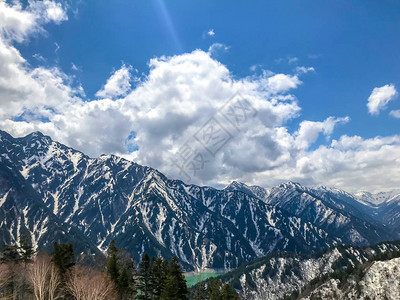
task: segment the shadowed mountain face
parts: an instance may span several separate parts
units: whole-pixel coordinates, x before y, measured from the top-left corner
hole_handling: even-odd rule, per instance
[[[350,243],[360,245],[390,239],[384,227],[379,224],[356,204],[347,202],[322,190],[312,190],[290,183],[268,190],[258,187],[249,187],[237,182],[222,190],[186,184],[176,180],[170,180],[158,171],[112,155],[104,155],[97,158],[90,158],[82,153],[56,142],[37,132],[22,138],[14,138],[4,132],[0,132],[0,158],[37,196],[37,202],[46,208],[47,212],[61,222],[80,231],[89,242],[104,250],[111,240],[115,239],[118,247],[128,250],[136,261],[146,252],[152,255],[162,255],[168,259],[176,254],[186,269],[211,267],[216,268],[234,268],[247,261],[278,251],[292,251],[302,253],[318,250],[340,243]],[[10,235],[13,229],[5,224],[1,229]],[[34,236],[39,230],[36,226],[28,229]],[[0,200],[8,192],[4,189],[0,191]],[[48,243],[53,241],[49,236]]]
[[[22,234],[30,233],[30,237],[34,250],[45,249],[51,251],[54,242],[59,242],[72,243],[74,247],[78,259],[89,259],[92,263],[97,260],[101,260],[103,256],[99,250],[78,230],[69,224],[66,224],[51,212],[42,201],[41,197],[21,175],[19,172],[11,168],[6,164],[0,161],[0,245],[18,242],[18,237]]]

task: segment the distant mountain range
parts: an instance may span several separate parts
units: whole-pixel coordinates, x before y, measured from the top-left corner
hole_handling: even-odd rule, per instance
[[[95,159],[55,141],[37,131],[22,138],[15,138],[0,130],[0,243],[14,242],[22,231],[29,231],[36,249],[46,248],[55,241],[72,241],[81,254],[99,255],[114,238],[118,247],[126,249],[137,262],[145,252],[170,258],[176,254],[186,270],[203,268],[234,269],[242,264],[274,252],[289,251],[297,253],[307,253],[317,251],[340,244],[365,245],[398,238],[400,222],[400,194],[392,193],[377,195],[364,193],[355,195],[338,190],[323,187],[307,188],[295,183],[289,182],[270,189],[233,182],[222,190],[186,184],[182,181],[169,179],[160,172],[113,155],[103,155]]]

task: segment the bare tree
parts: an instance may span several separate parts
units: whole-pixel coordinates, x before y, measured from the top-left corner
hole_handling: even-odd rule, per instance
[[[48,294],[48,299],[51,300],[55,300],[63,297],[63,295],[61,285],[61,276],[60,276],[58,268],[51,262],[50,261],[50,265],[48,277],[48,284],[47,288]]]
[[[99,272],[81,267],[75,266],[68,274],[67,279],[66,286],[69,292],[73,295],[76,300],[107,300],[116,299],[114,286],[108,276]]]
[[[34,298],[36,300],[42,300],[46,299],[53,300],[57,299],[61,297],[60,288],[61,283],[60,276],[56,267],[52,262],[51,259],[47,253],[40,253],[35,259],[33,263],[29,265],[28,270],[28,276],[32,285]]]
[[[10,269],[8,264],[3,263],[1,264],[0,265],[0,295],[1,299],[5,298],[7,295],[7,288],[10,283],[12,276]]]
[[[46,298],[47,284],[49,272],[51,261],[49,257],[44,254],[39,254],[36,258],[33,263],[29,266],[28,273],[29,278],[32,284],[34,297],[37,300],[43,300]]]
[[[8,262],[0,264],[0,293],[1,299],[14,299],[12,300],[21,299],[26,299],[29,297],[27,287],[25,284],[26,282],[26,277],[23,269],[18,263],[12,262]]]
[[[78,267],[74,267],[69,271],[68,271],[66,279],[66,288],[69,292],[75,299],[76,300],[82,300],[86,299],[85,297],[86,289],[84,280],[86,275],[85,274],[85,270],[82,268]]]

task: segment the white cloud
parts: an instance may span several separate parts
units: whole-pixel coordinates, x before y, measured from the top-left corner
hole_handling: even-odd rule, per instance
[[[387,84],[387,85],[380,87],[378,87],[374,88],[370,96],[369,95],[367,106],[370,114],[375,115],[379,114],[381,110],[385,109],[389,101],[391,101],[397,94],[397,92],[394,85],[392,84]]]
[[[212,29],[211,29],[206,33],[210,36],[214,36],[215,34],[214,30]]]
[[[48,107],[55,107],[55,109],[62,109],[67,103],[79,101],[75,94],[81,93],[80,87],[72,87],[70,78],[57,68],[47,69],[43,67],[33,68],[29,68],[25,60],[14,46],[13,43],[25,41],[30,35],[37,33],[43,32],[42,25],[51,20],[47,18],[47,11],[40,9],[36,1],[30,1],[29,6],[24,10],[20,4],[9,4],[4,1],[0,1],[0,104],[1,108],[0,113],[0,118],[3,119],[14,117],[21,114],[26,110],[35,110],[37,114],[40,111],[45,114]],[[50,5],[48,0],[46,5]]]
[[[299,66],[297,67],[296,68],[296,73],[300,75],[303,74],[305,74],[311,72],[315,72],[315,71],[314,67],[309,67]]]
[[[0,127],[16,136],[22,136],[34,130],[39,130],[68,145],[95,156],[105,153],[113,153],[123,155],[143,164],[157,168],[171,177],[185,179],[178,168],[172,164],[170,158],[177,158],[177,150],[199,130],[209,117],[215,115],[231,96],[239,92],[249,101],[257,112],[256,117],[250,117],[242,125],[239,132],[227,122],[223,124],[234,136],[204,167],[191,181],[200,184],[224,184],[235,178],[248,183],[269,186],[288,180],[295,180],[305,184],[326,184],[350,190],[364,189],[375,191],[398,186],[400,163],[400,136],[367,138],[344,135],[331,141],[336,125],[348,123],[349,117],[340,118],[330,117],[321,121],[303,120],[294,132],[289,132],[287,125],[300,115],[300,107],[296,98],[291,92],[301,84],[300,76],[311,69],[297,69],[294,74],[273,73],[265,70],[261,75],[238,78],[231,73],[228,68],[212,57],[210,52],[198,50],[180,55],[154,58],[149,62],[150,72],[132,89],[130,83],[132,79],[131,66],[123,66],[113,73],[99,93],[99,97],[110,98],[91,101],[82,101],[83,89],[72,84],[72,79],[57,68],[31,68],[12,43],[25,41],[31,34],[43,30],[38,12],[31,9],[24,10],[19,6],[0,1]],[[126,142],[128,136],[134,136],[129,142],[138,146],[138,151],[128,153]],[[325,142],[315,150],[315,144],[321,134],[325,137]],[[43,20],[56,20],[45,15]]]
[[[290,90],[291,89],[298,88],[296,87],[303,83],[299,80],[299,79],[297,75],[277,74],[270,77],[264,79],[266,87],[268,88],[268,90],[275,94],[278,93],[284,93]]]
[[[46,62],[46,59],[41,55],[37,53],[31,56],[34,57],[37,61],[42,62]]]
[[[34,14],[29,11],[23,10],[21,5],[17,3],[13,5],[8,4],[5,0],[0,0],[0,32],[2,40],[22,42],[27,35],[38,29],[37,18]]]
[[[394,110],[390,111],[389,115],[395,118],[400,118],[400,110]]]
[[[321,132],[329,139],[331,134],[333,133],[334,127],[338,124],[344,124],[350,121],[349,117],[339,118],[330,117],[322,122],[304,121],[300,123],[300,128],[296,131],[295,135],[295,143],[299,149],[308,149],[310,145],[316,141],[318,137]]]
[[[231,48],[230,47],[221,43],[214,43],[209,47],[208,52],[210,55],[214,55],[218,53],[220,51],[226,52],[227,51]]]
[[[120,96],[124,96],[128,93],[131,88],[131,84],[130,84],[132,77],[130,72],[134,69],[130,66],[123,65],[120,69],[114,72],[107,81],[103,88],[96,93],[96,97],[109,98],[114,98]]]
[[[77,64],[71,63],[71,69],[75,71],[81,71],[81,68],[76,65]]]
[[[51,22],[55,22],[53,23],[59,24],[64,21],[68,20],[68,17],[66,11],[63,7],[61,3],[49,0],[44,0],[42,1],[30,1],[30,8],[36,15],[40,15],[41,17],[41,21],[46,23]]]

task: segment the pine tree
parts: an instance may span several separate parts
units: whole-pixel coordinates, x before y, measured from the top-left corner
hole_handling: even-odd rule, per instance
[[[176,300],[180,299],[178,293],[178,285],[177,278],[174,276],[170,274],[168,275],[167,275],[164,288],[161,295],[161,299],[164,300]]]
[[[168,268],[165,272],[163,268],[163,263],[164,263],[163,259],[159,257],[158,259],[153,258],[151,263],[152,269],[152,273],[154,289],[154,295],[156,299],[160,299],[165,284],[167,273],[168,275]],[[168,266],[168,262],[167,260],[167,264]]]
[[[115,241],[113,240],[112,240],[109,245],[109,246],[107,250],[107,265],[106,269],[109,276],[116,286],[118,286],[119,275],[118,256],[118,249],[115,245]]]
[[[119,275],[118,280],[117,290],[119,295],[121,299],[129,299],[131,296],[131,280],[129,272],[127,268],[125,267],[123,267]]]
[[[147,253],[143,255],[142,260],[139,265],[139,269],[140,281],[139,285],[140,295],[138,295],[138,299],[145,300],[152,299],[153,297],[153,290],[151,274],[151,265],[150,258]]]
[[[161,271],[163,275],[164,283],[166,279],[166,277],[169,273],[170,268],[170,264],[168,260],[166,259],[165,258],[162,262]]]
[[[221,298],[221,291],[222,283],[216,278],[211,278],[208,283],[207,290],[208,295],[210,300],[220,300]]]
[[[14,262],[16,263],[21,261],[21,256],[16,245],[4,245],[1,254],[1,262],[4,263],[10,262]]]
[[[221,290],[221,300],[235,300],[239,299],[237,292],[228,284],[224,284]]]
[[[52,254],[52,260],[54,263],[58,268],[61,276],[65,276],[64,275],[71,267],[75,265],[75,257],[73,247],[71,243],[66,244],[62,244],[54,243],[54,246]]]
[[[119,266],[120,272],[118,283],[118,289],[121,295],[121,299],[134,299],[136,295],[137,291],[136,292],[137,286],[137,272],[133,261],[127,252],[120,251],[120,257],[119,262],[120,262]]]
[[[196,284],[192,297],[193,300],[205,300],[209,299],[208,294],[206,288],[205,282],[204,281],[202,282],[198,282],[200,283]]]
[[[177,286],[177,298],[175,299],[183,300],[188,299],[188,291],[185,277],[184,277],[182,269],[176,256],[174,256],[171,261],[169,271],[169,275],[173,276],[175,278]]]
[[[32,261],[34,253],[33,247],[32,245],[30,236],[27,235],[29,234],[22,234],[19,238],[19,244],[20,244],[19,248],[21,256],[21,259],[25,266],[30,262]]]

